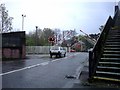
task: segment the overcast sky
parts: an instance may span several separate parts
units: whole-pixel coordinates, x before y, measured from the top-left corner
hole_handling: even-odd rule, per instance
[[[10,16],[14,18],[13,21],[13,29],[17,30],[21,30],[22,28],[22,14],[26,15],[26,17],[24,19],[24,30],[28,32],[31,31],[35,30],[35,26],[40,26],[38,27],[42,29],[45,28],[52,28],[50,29],[58,28],[62,30],[65,30],[76,29],[77,33],[80,33],[80,29],[89,34],[92,33],[98,33],[100,25],[104,25],[110,15],[113,16],[114,12],[114,7],[117,1],[118,0],[97,0],[97,2],[94,0],[92,0],[88,2],[88,0],[48,0],[2,0],[1,4],[2,3],[5,3],[7,9]]]

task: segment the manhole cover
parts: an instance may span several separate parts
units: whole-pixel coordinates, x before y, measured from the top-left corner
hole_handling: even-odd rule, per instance
[[[70,79],[76,79],[76,77],[72,75],[66,75],[65,78]]]

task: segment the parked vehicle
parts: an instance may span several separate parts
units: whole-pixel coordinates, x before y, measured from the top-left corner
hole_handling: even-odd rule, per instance
[[[70,52],[77,52],[75,50],[71,49]]]
[[[53,55],[56,55],[57,58],[59,56],[60,57],[64,56],[65,58],[66,54],[66,50],[62,47],[58,46],[53,46],[52,48],[51,46],[50,53],[50,54],[51,59]]]

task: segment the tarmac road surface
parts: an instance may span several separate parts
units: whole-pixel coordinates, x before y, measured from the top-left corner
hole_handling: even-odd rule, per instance
[[[32,56],[33,58],[30,58],[26,60],[16,61],[3,62],[3,73],[0,74],[1,77],[2,75],[2,87],[5,88],[65,88],[63,87],[67,88],[67,87],[69,88],[72,83],[78,79],[78,74],[79,74],[81,69],[88,60],[88,53],[84,52],[80,52],[78,53],[71,53],[64,58],[52,58],[52,59],[48,57],[43,57],[35,58]]]

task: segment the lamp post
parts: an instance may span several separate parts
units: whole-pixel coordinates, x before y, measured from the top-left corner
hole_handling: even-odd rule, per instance
[[[22,14],[22,32],[24,29],[24,17],[25,17],[27,16]]]
[[[36,33],[35,37],[36,35],[35,39],[36,37],[35,42],[36,46],[39,44],[37,43],[38,41],[38,34],[37,36],[38,32],[37,34],[38,28],[38,26],[36,26]]]

